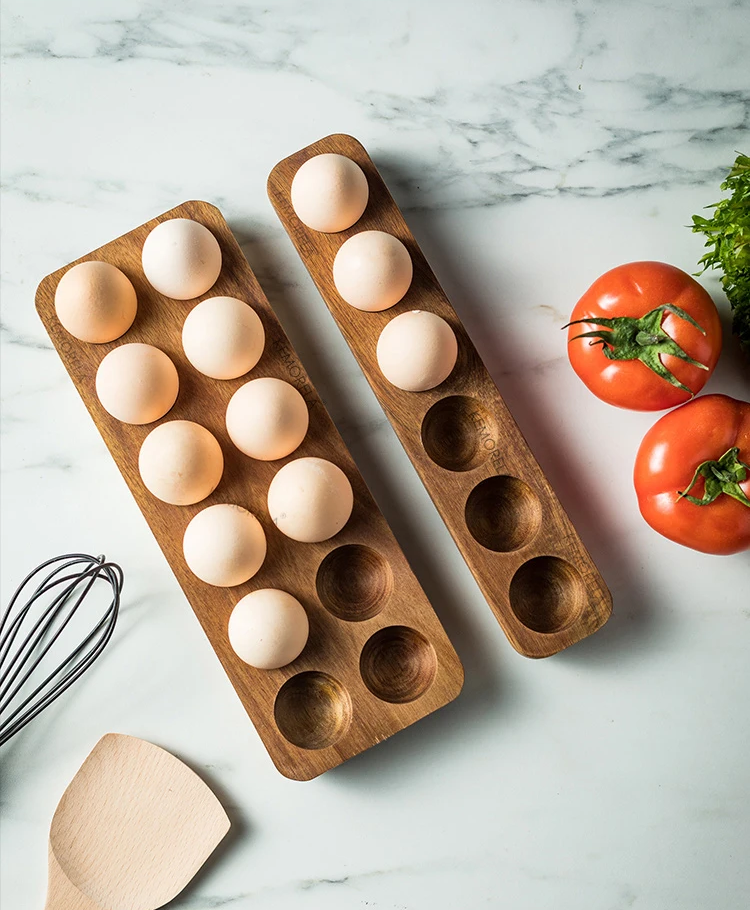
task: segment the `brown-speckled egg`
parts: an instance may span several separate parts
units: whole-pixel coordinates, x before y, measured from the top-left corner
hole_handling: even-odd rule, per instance
[[[130,343],[115,348],[104,357],[99,366],[96,376],[96,391],[101,404],[109,414],[124,423],[136,425],[148,424],[164,416],[174,406],[179,390],[179,381],[177,371],[171,359],[161,350],[151,345],[142,343]]]
[[[142,444],[139,455],[139,469],[144,485],[158,499],[173,505],[189,505],[205,499],[219,484],[223,471],[223,455],[219,443],[210,431],[194,422],[183,420],[175,420],[161,424],[151,431]]]
[[[315,457],[304,457],[290,462],[281,468],[273,478],[268,491],[268,508],[270,516],[277,528],[288,537],[301,542],[321,542],[334,536],[347,524],[353,508],[353,492],[348,479],[341,469],[329,461]]]
[[[74,266],[64,273],[58,284],[55,294],[55,307],[58,319],[67,332],[82,341],[93,343],[106,343],[120,338],[131,326],[137,313],[137,302],[136,293],[130,281],[121,270],[109,263],[100,261],[85,261]]]
[[[152,229],[145,241],[142,252],[142,267],[148,281],[162,295],[179,300],[189,300],[200,296],[208,291],[216,282],[221,271],[222,259],[219,243],[209,229],[199,222],[184,218],[177,218],[162,222]]]
[[[392,307],[402,299],[411,285],[413,274],[412,262],[408,251],[402,242],[391,234],[380,231],[364,231],[349,238],[337,252],[333,265],[333,278],[338,293],[351,306],[364,311],[381,311]]]
[[[193,573],[204,582],[218,587],[230,587],[244,583],[254,576],[263,564],[266,554],[266,538],[259,521],[252,513],[238,505],[223,503],[210,506],[197,514],[188,524],[183,539],[183,551],[186,563]]]

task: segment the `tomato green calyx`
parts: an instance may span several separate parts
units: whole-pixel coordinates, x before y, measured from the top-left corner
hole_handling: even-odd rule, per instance
[[[698,465],[689,485],[684,492],[679,492],[677,499],[683,498],[696,505],[701,506],[713,503],[722,493],[730,496],[749,508],[750,501],[740,486],[747,478],[750,467],[739,460],[739,447],[732,447],[717,460],[708,460]],[[701,476],[704,478],[704,493],[701,499],[691,496],[689,492]]]
[[[708,370],[707,366],[689,356],[663,329],[662,321],[665,314],[670,313],[688,322],[705,335],[705,331],[687,312],[673,304],[664,304],[655,308],[640,318],[630,317],[599,318],[590,317],[574,320],[564,327],[584,323],[594,324],[603,328],[578,335],[571,339],[592,338],[591,345],[601,344],[604,356],[611,360],[639,360],[648,368],[671,384],[693,396],[694,392],[678,380],[662,362],[661,355],[669,354],[704,370]]]

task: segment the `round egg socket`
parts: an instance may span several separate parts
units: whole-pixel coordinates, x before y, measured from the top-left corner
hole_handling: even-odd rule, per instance
[[[267,548],[265,535],[258,519],[246,509],[234,504],[216,504],[202,510],[188,524],[183,539],[183,552],[186,563],[196,577],[208,584],[219,587],[230,587],[242,584],[254,576],[260,569],[265,559]]]
[[[258,669],[270,670],[280,668],[294,661],[303,651],[309,635],[309,621],[305,610],[298,600],[286,592],[276,589],[261,589],[249,593],[238,602],[231,613],[228,624],[228,637],[233,650],[242,661]]]
[[[144,485],[156,498],[173,505],[190,505],[201,501],[211,494],[220,482],[223,471],[223,455],[218,441],[206,428],[190,421],[176,420],[161,424],[152,430],[143,442],[139,454],[139,471]]]
[[[190,219],[178,218],[162,222],[152,229],[145,241],[142,252],[142,267],[147,280],[160,293],[167,297],[178,300],[189,300],[200,296],[210,290],[217,280],[221,271],[222,263],[221,251],[218,242],[210,230],[200,223]]]
[[[432,461],[444,469],[456,472],[470,471],[476,469],[495,453],[499,444],[499,431],[495,415],[475,397],[466,395],[450,395],[439,399],[424,415],[421,428],[421,436],[423,448]]]
[[[388,602],[394,587],[393,573],[387,560],[375,550],[361,544],[347,544],[330,551],[319,566],[316,577],[316,591],[323,606],[337,618],[349,622],[358,622],[368,620],[379,614]]]
[[[334,745],[344,737],[350,728],[353,712],[350,694],[343,684],[329,674],[319,671],[306,671],[293,676],[279,689],[274,706],[274,719],[281,734],[292,744],[302,749],[311,750],[325,749]]]
[[[367,179],[361,168],[352,160],[342,155],[326,153],[314,157],[303,163],[294,176],[291,186],[291,200],[295,213],[302,223],[313,230],[326,233],[337,233],[354,225],[363,214],[368,203],[369,191]]]
[[[399,239],[388,233],[380,231],[363,231],[346,240],[336,254],[333,265],[333,278],[338,294],[349,304],[359,310],[373,312],[386,310],[398,303],[408,291],[413,277],[413,267],[410,255],[406,247]]]
[[[528,628],[538,633],[547,634],[559,632],[569,627],[579,619],[587,604],[586,586],[578,569],[564,560],[553,556],[540,556],[528,560],[519,567],[512,578],[509,590],[510,606],[517,619]]]
[[[288,537],[301,542],[312,543],[327,540],[335,536],[347,524],[353,508],[353,492],[348,479],[341,469],[329,461],[314,457],[306,457],[291,461],[280,469],[271,481],[268,492],[268,508],[270,517],[278,529]]]
[[[423,695],[431,686],[435,678],[438,666],[436,653],[430,642],[419,632],[407,626],[390,626],[375,632],[363,647],[360,658],[360,674],[369,691],[380,700],[395,704],[402,704],[414,701]]]
[[[132,284],[122,271],[110,263],[98,261],[87,261],[75,265],[62,275],[55,292],[55,308],[58,319],[65,330],[79,340],[99,344],[114,341],[130,329],[137,313],[137,296]]]
[[[541,527],[543,512],[539,497],[526,482],[508,475],[494,475],[479,482],[468,496],[465,507],[466,526],[476,541],[487,549],[497,552],[511,552],[525,546],[533,540]]]
[[[242,301],[231,297],[215,297],[206,299],[195,306],[188,315],[183,325],[182,342],[185,355],[194,368],[203,374],[215,379],[224,380],[239,378],[255,367],[262,355],[265,343],[265,335],[262,323],[256,311]]]
[[[162,351],[152,345],[141,343],[130,343],[118,347],[109,352],[100,363],[96,376],[96,393],[103,408],[112,416],[124,423],[134,425],[144,425],[160,419],[170,410],[176,401],[179,389],[179,380],[176,368],[170,358]]]
[[[297,449],[306,436],[309,424],[309,411],[301,394],[289,383],[273,377],[263,377],[251,381],[240,387],[231,398],[226,413],[227,432],[235,446],[249,457],[264,461],[273,461],[287,456]]]
[[[388,381],[399,389],[416,392],[429,390],[439,385],[448,378],[456,363],[458,352],[457,340],[452,329],[445,320],[431,312],[415,310],[398,315],[385,326],[378,340],[376,353],[380,370]]]

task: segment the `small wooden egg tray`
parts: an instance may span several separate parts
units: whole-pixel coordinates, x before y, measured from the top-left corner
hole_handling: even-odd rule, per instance
[[[428,264],[377,169],[362,145],[350,135],[331,135],[282,160],[269,175],[268,190],[272,204],[363,371],[510,642],[522,655],[545,658],[600,629],[611,613],[611,595],[518,428],[467,333]],[[381,330],[395,315],[417,309],[432,312],[443,318],[454,330],[460,350],[455,368],[441,386],[425,392],[405,392],[387,382],[377,364],[376,347]],[[382,312],[363,312],[347,304],[336,291],[331,268],[338,249],[349,237],[366,230],[387,231],[403,242],[411,255],[414,273],[410,289],[397,305]],[[369,201],[363,216],[350,228],[334,235],[314,231],[297,219],[290,197],[292,179],[303,162],[322,153],[337,153],[352,159],[363,169],[369,184]]]
[[[37,289],[36,307],[51,339],[277,768],[289,779],[310,780],[439,708],[458,696],[463,680],[463,668],[439,621],[275,315],[220,211],[203,201],[186,202],[46,277]],[[320,456],[338,465],[350,481],[354,495],[353,513],[342,531],[324,543],[299,543],[280,533],[267,514],[266,496],[270,481],[284,463],[303,456]],[[223,478],[213,494],[196,505],[181,507],[158,501],[143,485],[138,470],[138,453],[145,436],[160,422],[188,419],[207,427],[220,443],[225,461]],[[269,546],[262,569],[247,583],[231,588],[212,587],[195,577],[184,562],[181,540],[189,520],[208,505],[226,502],[244,506],[260,520]],[[301,446],[288,457],[271,463],[250,459],[233,446],[225,428],[225,411],[232,394],[244,383],[264,375],[289,381],[301,392],[310,410],[309,431]],[[261,318],[266,338],[264,353],[254,370],[237,380],[218,381],[200,374],[186,360],[181,343],[182,324],[189,311],[202,299],[232,295],[250,304]],[[113,347],[130,342],[149,342],[167,353],[179,371],[180,391],[175,405],[162,420],[142,427],[122,424],[102,409],[94,389],[98,364]],[[131,330],[111,344],[87,344],[66,333],[57,318],[53,299],[59,279],[72,265],[91,259],[113,263],[129,277],[138,296],[138,312]],[[279,670],[256,670],[238,659],[227,640],[227,622],[234,605],[249,591],[271,587],[283,589],[303,603],[310,621],[310,639],[298,659]],[[164,298],[147,282],[141,268],[141,251],[147,235],[159,222],[174,218],[189,218],[204,224],[218,239],[224,264],[217,283],[203,297],[185,302]]]

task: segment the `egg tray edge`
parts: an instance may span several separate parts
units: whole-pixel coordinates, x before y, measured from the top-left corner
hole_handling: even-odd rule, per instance
[[[593,633],[607,621],[613,608],[610,592],[522,435],[455,310],[447,298],[369,154],[358,140],[343,133],[324,138],[285,158],[274,167],[268,179],[268,194],[272,205],[416,469],[508,639],[519,653],[534,658],[550,656]],[[412,309],[428,310],[442,317],[453,329],[460,349],[455,369],[440,386],[425,392],[405,392],[389,384],[378,367],[375,348],[380,331],[393,317]],[[414,274],[410,289],[396,306],[380,312],[361,312],[343,301],[333,282],[332,267],[336,252],[346,240],[365,229],[390,232],[405,244],[412,259]],[[369,185],[369,200],[363,215],[352,227],[329,235],[307,228],[296,215],[290,200],[291,182],[298,168],[311,157],[326,153],[340,154],[352,159],[363,169]],[[454,447],[441,443],[441,433],[466,452],[465,462],[460,463]]]
[[[209,203],[189,200],[43,278],[36,293],[36,307],[51,340],[278,770],[287,777],[306,781],[345,761],[453,700],[463,687],[463,668],[438,619],[279,322],[220,211]],[[336,537],[319,544],[301,544],[286,537],[270,522],[264,498],[271,478],[287,462],[306,455],[327,458],[342,468],[353,488],[355,505],[350,521]],[[206,426],[220,442],[225,461],[224,476],[214,493],[195,506],[174,507],[155,499],[144,487],[136,464],[141,442],[153,427],[172,419],[189,419]],[[234,502],[249,509],[261,522],[269,545],[262,570],[248,582],[233,588],[216,588],[199,581],[184,564],[181,545],[185,525],[201,509],[218,502]],[[237,387],[258,376],[278,376],[299,389],[310,408],[310,429],[300,448],[278,462],[257,462],[240,453],[229,440],[223,420],[227,402]],[[216,381],[196,372],[185,358],[179,338],[186,313],[204,298],[231,295],[248,302],[260,316],[266,336],[265,351],[256,367],[238,380]],[[176,404],[161,420],[143,427],[120,424],[100,406],[94,386],[97,365],[111,349],[132,341],[151,343],[165,351],[176,365],[181,383]],[[139,307],[134,324],[124,336],[109,344],[85,344],[64,331],[55,314],[54,292],[61,275],[78,262],[94,259],[111,262],[123,271],[135,286]],[[233,653],[225,631],[231,607],[250,590],[279,586],[303,602],[310,620],[310,639],[298,660],[278,670],[262,671],[247,666]],[[140,266],[140,249],[150,230],[163,220],[186,217],[205,224],[219,241],[224,262],[218,281],[205,295],[186,302],[164,298],[147,283]],[[352,570],[352,562],[380,592],[382,604],[359,621],[342,620],[323,605],[316,582],[319,568],[331,553],[341,553],[339,570]],[[382,674],[388,667],[390,648],[413,660],[414,691],[390,691]],[[330,575],[321,575],[321,590],[329,600],[336,594]],[[277,723],[283,722],[288,736],[282,734]],[[288,695],[276,699],[283,687]]]

